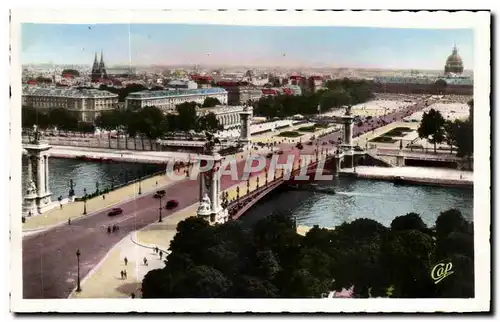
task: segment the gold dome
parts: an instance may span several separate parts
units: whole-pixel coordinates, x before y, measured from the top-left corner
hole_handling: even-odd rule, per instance
[[[461,57],[458,55],[458,51],[456,47],[456,45],[453,49],[452,54],[447,58],[444,70],[445,74],[449,74],[451,73],[456,74],[460,74],[464,71],[463,64]]]

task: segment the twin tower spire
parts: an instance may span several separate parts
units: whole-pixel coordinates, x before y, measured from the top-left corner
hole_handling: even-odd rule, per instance
[[[103,52],[101,51],[100,61],[99,63],[97,57],[97,53],[96,51],[92,69],[91,78],[94,80],[103,79],[107,78],[107,77],[104,60],[103,57]]]

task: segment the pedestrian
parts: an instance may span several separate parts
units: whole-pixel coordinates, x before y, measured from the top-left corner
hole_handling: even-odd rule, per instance
[[[102,195],[103,200],[105,200],[105,194]]]
[[[123,281],[124,277],[124,271],[122,270],[120,272],[121,278]]]
[[[71,225],[71,219],[69,217],[68,221],[68,225]]]
[[[128,260],[126,256],[124,259],[124,263],[126,267],[127,266]]]
[[[161,251],[159,251],[160,261],[162,258],[163,252]]]
[[[109,225],[107,228],[107,231],[109,235],[111,233],[111,229]]]
[[[125,270],[123,271],[124,277],[126,280],[127,278],[127,271]]]
[[[143,260],[144,266],[148,266],[148,265],[146,257],[144,257]]]
[[[63,207],[62,203],[60,203],[60,209],[64,208]]]
[[[135,293],[131,293],[131,298],[134,299],[135,297]]]

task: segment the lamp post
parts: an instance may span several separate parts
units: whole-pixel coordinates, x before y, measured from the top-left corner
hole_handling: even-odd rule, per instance
[[[81,292],[80,279],[80,256],[81,254],[79,249],[78,248],[76,253],[77,261],[77,285],[76,292]]]
[[[83,189],[84,193],[84,206],[83,215],[86,215],[87,213],[87,209],[86,205],[87,199],[87,193],[86,188]]]
[[[162,201],[163,195],[160,195],[159,201],[160,199],[159,214],[159,221],[157,222],[162,222]]]
[[[138,179],[139,187],[138,194],[140,195],[142,194],[141,179],[141,173],[139,170],[138,175]]]

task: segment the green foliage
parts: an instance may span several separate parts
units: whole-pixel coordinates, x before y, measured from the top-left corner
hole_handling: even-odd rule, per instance
[[[419,137],[427,139],[430,143],[434,144],[434,152],[436,152],[438,143],[442,143],[445,139],[445,121],[443,117],[440,112],[432,109],[428,112],[424,112],[420,125],[418,129],[418,133]]]
[[[354,296],[363,298],[383,296],[411,298],[454,297],[469,297],[474,295],[473,229],[456,210],[450,210],[440,215],[436,223],[437,233],[426,227],[418,214],[412,213],[394,218],[390,229],[371,219],[359,219],[339,225],[333,231],[314,226],[304,237],[296,234],[296,225],[289,214],[274,214],[259,221],[250,229],[244,229],[239,222],[231,222],[221,225],[211,226],[201,218],[191,217],[178,224],[177,233],[171,244],[165,267],[148,273],[143,281],[143,293],[145,298],[206,298],[210,297],[239,298],[317,298],[330,291],[354,287]],[[445,261],[453,262],[455,274],[436,285],[429,274],[435,264]]]
[[[221,105],[221,103],[217,98],[211,97],[206,97],[202,105],[203,108],[207,108],[214,107],[218,105]]]
[[[257,116],[263,116],[268,118],[281,117],[289,117],[297,114],[306,115],[313,115],[318,113],[318,105],[320,105],[321,111],[323,113],[335,108],[339,108],[345,105],[362,103],[365,102],[373,97],[370,84],[366,81],[350,80],[346,78],[341,80],[333,80],[326,83],[326,90],[322,90],[315,93],[305,93],[299,96],[286,95],[270,96],[264,96],[259,101],[254,104],[254,114]]]
[[[279,134],[280,137],[285,137],[294,138],[302,136],[302,134],[296,131],[284,131]]]
[[[314,125],[310,126],[302,127],[298,128],[298,131],[303,132],[315,132],[317,130],[315,126]]]
[[[426,225],[421,218],[419,214],[413,213],[408,213],[407,215],[395,217],[391,223],[391,230],[412,230],[425,231],[428,229]]]
[[[383,136],[379,136],[370,140],[370,142],[388,143],[394,143],[398,141],[398,140],[392,138],[392,137],[385,136],[381,135]]]

